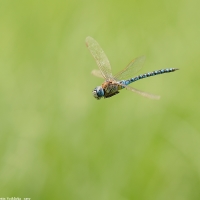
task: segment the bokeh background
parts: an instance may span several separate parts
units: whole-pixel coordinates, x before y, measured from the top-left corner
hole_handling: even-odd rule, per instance
[[[133,1],[129,0],[118,2],[113,0],[93,1],[51,0],[47,1],[1,0],[0,5],[0,197],[28,197],[32,199],[102,200],[127,200],[131,199],[150,200],[166,200],[170,199],[183,200],[200,200],[200,86],[199,70],[200,60],[200,0],[173,0]],[[96,86],[101,84],[102,80],[94,77],[90,73],[92,69],[97,68],[96,64],[85,45],[85,38],[89,35],[96,39],[105,51],[111,63],[113,72],[117,72],[127,65],[133,58],[142,55],[146,55],[146,61],[141,73],[169,67],[179,68],[179,71],[142,80],[132,84],[133,87],[162,96],[159,101],[147,99],[138,95],[125,90],[112,98],[98,101],[93,98],[91,92]]]

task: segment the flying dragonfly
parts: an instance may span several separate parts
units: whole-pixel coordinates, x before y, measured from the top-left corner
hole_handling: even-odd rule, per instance
[[[142,67],[144,63],[145,59],[145,55],[137,58],[133,60],[121,71],[115,75],[112,74],[111,67],[110,63],[106,55],[100,46],[97,41],[95,41],[92,37],[88,36],[86,39],[86,45],[90,52],[94,58],[99,68],[99,70],[93,70],[92,73],[94,75],[105,79],[101,86],[97,86],[92,92],[94,97],[98,100],[99,100],[104,97],[104,98],[108,98],[113,96],[117,94],[119,94],[119,90],[126,88],[126,89],[141,95],[145,97],[159,100],[160,96],[141,91],[134,88],[129,85],[130,84],[141,79],[161,74],[172,72],[173,72],[179,69],[175,68],[169,68],[158,70],[157,70],[150,72],[133,77],[133,74],[137,73]]]

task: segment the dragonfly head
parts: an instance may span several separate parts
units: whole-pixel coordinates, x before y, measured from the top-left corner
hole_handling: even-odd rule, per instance
[[[92,92],[94,97],[98,100],[102,98],[104,95],[104,91],[102,87],[101,86],[97,86]]]

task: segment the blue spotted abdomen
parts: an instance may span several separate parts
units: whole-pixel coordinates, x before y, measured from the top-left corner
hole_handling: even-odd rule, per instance
[[[124,80],[120,81],[121,84],[128,85],[133,82],[137,81],[141,79],[153,76],[161,74],[173,72],[179,69],[175,68],[168,68],[170,69],[165,69],[157,70],[143,74],[127,80]]]

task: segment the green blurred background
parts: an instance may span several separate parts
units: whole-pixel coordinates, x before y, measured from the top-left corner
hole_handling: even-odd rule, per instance
[[[129,0],[118,2],[113,0],[93,1],[51,0],[47,1],[3,0],[0,3],[0,184],[0,197],[28,197],[32,199],[102,200],[127,200],[132,199],[147,200],[167,200],[171,199],[182,200],[200,200],[200,114],[199,74],[200,56],[200,0],[173,0],[133,1]],[[177,72],[145,79],[132,84],[133,87],[162,96],[159,101],[147,99],[138,95],[125,90],[112,98],[98,101],[93,98],[91,91],[103,81],[90,75],[91,70],[97,67],[85,44],[85,36],[91,36],[97,40],[106,53],[111,63],[114,73],[122,69],[134,58],[141,55],[146,55],[146,61],[141,73],[169,67],[180,68]]]

